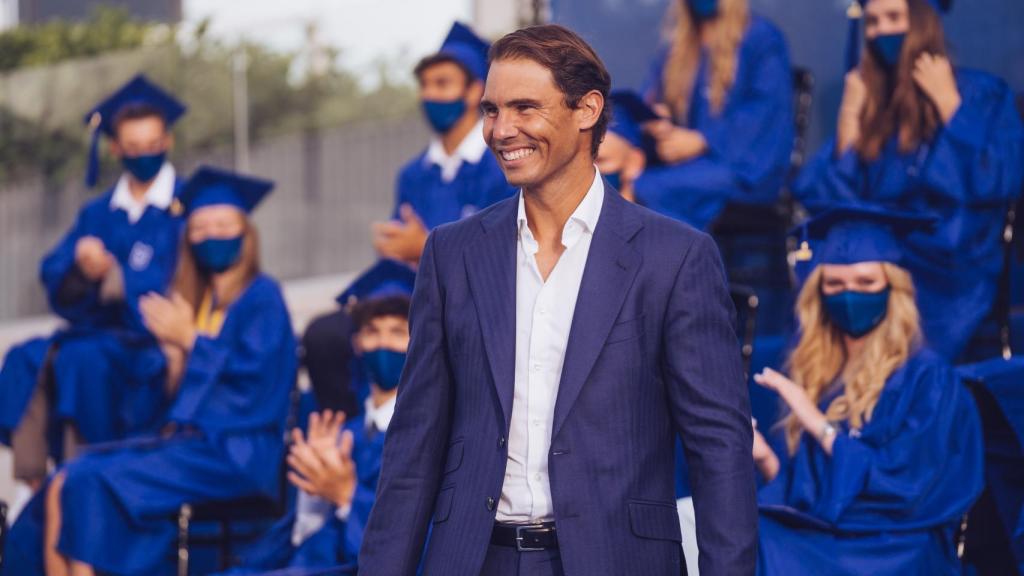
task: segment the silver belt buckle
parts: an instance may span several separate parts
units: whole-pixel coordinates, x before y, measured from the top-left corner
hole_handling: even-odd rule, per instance
[[[524,525],[516,527],[516,549],[521,552],[528,551],[542,551],[546,548],[531,547],[523,545],[523,530],[528,529],[532,529],[543,528],[543,525]]]

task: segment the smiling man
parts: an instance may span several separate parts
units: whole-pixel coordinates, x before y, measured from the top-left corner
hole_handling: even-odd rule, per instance
[[[605,106],[611,79],[593,50],[574,33],[557,25],[522,29],[499,40],[490,51],[491,67],[483,96],[484,136],[518,195],[467,219],[436,229],[426,244],[412,303],[409,354],[384,452],[377,502],[365,534],[360,560],[362,574],[413,575],[421,562],[426,575],[680,574],[682,570],[679,524],[674,500],[673,441],[680,433],[691,466],[702,574],[753,574],[756,551],[756,514],[749,404],[732,323],[732,309],[717,248],[707,235],[629,203],[601,179],[593,162],[610,117]],[[429,526],[431,542],[422,551]]]

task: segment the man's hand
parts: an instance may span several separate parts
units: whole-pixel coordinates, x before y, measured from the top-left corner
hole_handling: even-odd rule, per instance
[[[664,162],[670,164],[691,160],[703,154],[707,149],[707,142],[700,132],[677,126],[667,119],[649,121],[643,126],[644,131],[653,137],[656,142],[656,151],[659,158]]]
[[[944,123],[948,123],[959,108],[962,100],[957,86],[953,69],[948,59],[942,56],[937,56],[927,53],[922,53],[917,59],[914,66],[913,77],[916,84],[935,105]]]
[[[393,259],[417,265],[426,245],[428,232],[422,221],[409,204],[403,204],[400,208],[401,222],[391,221],[374,223],[371,228],[374,247],[382,257]]]
[[[329,410],[321,415],[311,414],[308,439],[304,439],[301,430],[295,428],[292,433],[294,443],[289,450],[287,461],[291,469],[288,473],[288,480],[298,488],[309,494],[321,497],[331,502],[336,506],[343,507],[351,503],[357,483],[356,466],[351,457],[353,445],[352,432],[346,431],[341,433],[339,442],[339,431],[345,418],[343,413],[332,414]]]
[[[177,346],[187,353],[191,351],[194,345],[197,333],[194,322],[194,312],[191,306],[181,295],[176,293],[169,299],[155,293],[149,293],[139,298],[139,307],[145,327],[161,342]]]
[[[86,278],[92,281],[99,281],[111,270],[115,262],[114,257],[108,252],[100,239],[93,236],[84,236],[77,241],[75,248],[75,260],[76,264]]]

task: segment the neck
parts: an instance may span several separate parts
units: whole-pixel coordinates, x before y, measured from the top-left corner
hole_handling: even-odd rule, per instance
[[[532,233],[539,244],[559,243],[564,225],[586,195],[597,176],[591,156],[587,153],[580,153],[562,169],[545,181],[532,186],[523,186],[523,195],[528,224]]]
[[[128,176],[128,188],[133,199],[137,201],[141,201],[150,189],[155,178],[148,182],[141,182],[129,173]]]
[[[859,358],[863,350],[866,338],[864,336],[857,338],[848,335],[844,335],[843,338],[844,346],[847,356],[847,365],[852,364],[855,360]]]
[[[387,391],[383,391],[375,384],[371,386],[370,397],[374,408],[379,408],[397,396],[397,388]]]
[[[210,285],[217,308],[224,308],[230,303],[229,299],[236,296],[237,288],[241,280],[242,271],[240,266],[233,266],[224,272],[219,274],[214,274],[210,279]]]
[[[451,156],[473,129],[479,120],[475,110],[468,110],[448,132],[441,135],[440,138],[442,145],[446,153]]]

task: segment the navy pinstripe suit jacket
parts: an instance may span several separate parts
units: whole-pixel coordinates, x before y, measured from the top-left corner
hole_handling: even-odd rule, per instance
[[[690,465],[702,576],[754,574],[757,520],[749,402],[733,325],[734,313],[717,247],[707,235],[624,200],[606,182],[606,196],[591,246],[575,310],[556,402],[549,465],[552,498],[563,566],[569,576],[682,574],[680,531],[674,499],[673,464],[674,434],[680,433]],[[420,265],[411,310],[411,341],[394,417],[388,431],[376,504],[366,529],[360,557],[361,575],[413,575],[421,561],[425,575],[478,575],[483,564],[503,482],[514,385],[517,196],[461,221],[437,228],[430,237]]]

